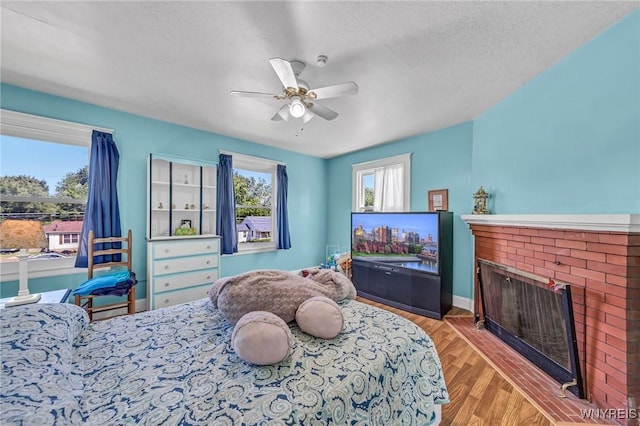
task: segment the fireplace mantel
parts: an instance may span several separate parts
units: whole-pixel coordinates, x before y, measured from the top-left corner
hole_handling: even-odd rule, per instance
[[[488,215],[462,215],[460,218],[470,225],[515,226],[524,227],[558,229],[582,230],[589,231],[622,232],[628,233],[635,232],[640,232],[640,214],[542,214],[538,215],[518,214],[509,215],[497,214],[490,214]]]

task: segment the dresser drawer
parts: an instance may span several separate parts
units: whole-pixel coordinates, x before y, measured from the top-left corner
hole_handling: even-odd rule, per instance
[[[218,266],[218,258],[215,256],[193,256],[193,257],[174,259],[160,260],[153,263],[153,274],[154,276],[178,273],[198,270],[214,268]]]
[[[211,253],[210,254],[218,253],[218,245],[219,241],[216,239],[191,239],[193,240],[174,242],[168,242],[158,243],[154,245],[154,250],[153,255],[155,259],[169,258],[171,257],[186,256]]]
[[[158,293],[177,290],[190,287],[208,284],[210,285],[218,279],[219,272],[218,269],[212,269],[195,272],[173,275],[168,275],[154,278],[153,289],[154,293]],[[162,297],[157,295],[156,295],[156,297]]]
[[[153,309],[156,309],[175,305],[208,297],[208,291],[210,287],[209,285],[204,285],[204,286],[183,290],[158,294],[154,299],[154,304]]]

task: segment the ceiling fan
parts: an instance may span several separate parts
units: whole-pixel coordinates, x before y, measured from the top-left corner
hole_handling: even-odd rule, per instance
[[[333,120],[340,114],[318,103],[317,100],[357,94],[359,89],[358,85],[352,81],[319,88],[310,89],[308,84],[298,77],[306,65],[301,61],[290,61],[280,58],[271,58],[269,62],[283,85],[283,94],[278,94],[242,91],[230,91],[231,95],[260,98],[270,98],[287,101],[270,120],[274,121],[288,121],[290,117],[301,118],[305,124],[316,115],[326,120]]]

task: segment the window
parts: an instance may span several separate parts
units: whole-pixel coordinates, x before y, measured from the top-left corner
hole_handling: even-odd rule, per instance
[[[78,247],[79,241],[79,233],[75,233],[71,234],[62,234],[61,237],[61,244],[71,244],[75,245],[74,249]]]
[[[352,211],[356,212],[369,211],[410,211],[410,180],[411,154],[404,154],[380,160],[352,165]]]
[[[0,219],[36,220],[42,223],[46,237],[43,248],[37,247],[29,248],[29,253],[34,259],[41,251],[52,252],[51,256],[38,256],[43,260],[29,265],[30,276],[46,276],[71,272],[66,268],[73,268],[87,200],[89,152],[93,127],[5,110],[0,115],[0,148],[2,155],[0,166]],[[3,281],[17,279],[17,263],[10,249],[0,254]],[[96,129],[107,132],[111,130]]]
[[[238,252],[269,250],[275,250],[277,244],[276,200],[277,162],[260,158],[242,155],[233,153],[232,157],[235,200]]]

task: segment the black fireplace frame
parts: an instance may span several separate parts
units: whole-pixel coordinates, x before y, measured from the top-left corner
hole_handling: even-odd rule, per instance
[[[585,395],[584,387],[579,360],[570,285],[566,284],[561,285],[558,290],[562,297],[563,315],[567,338],[567,346],[571,368],[570,370],[555,361],[524,340],[514,335],[488,316],[485,303],[481,270],[482,264],[514,274],[518,274],[543,283],[547,281],[543,278],[483,259],[478,259],[476,269],[482,309],[482,319],[484,327],[549,375],[562,384],[568,384],[562,389],[567,389],[579,398],[584,399]],[[475,319],[481,319],[477,314]],[[575,381],[575,386],[569,384]]]

